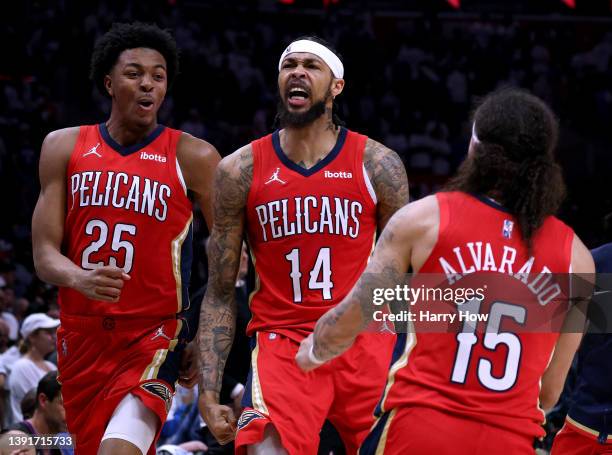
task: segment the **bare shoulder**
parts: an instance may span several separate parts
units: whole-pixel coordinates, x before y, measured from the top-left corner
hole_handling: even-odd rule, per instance
[[[435,195],[431,195],[408,204],[398,210],[391,218],[386,229],[393,229],[399,231],[404,235],[413,236],[419,236],[424,235],[439,223],[439,206]]]
[[[53,132],[48,133],[43,142],[41,154],[50,157],[56,157],[59,159],[60,157],[69,158],[73,150],[79,135],[80,127],[76,126],[52,131]]]
[[[246,204],[253,176],[253,159],[251,146],[247,145],[239,149],[221,160],[216,171],[214,185],[215,199],[214,203],[215,209],[215,222],[216,224],[228,216],[236,217],[241,215]]]
[[[221,160],[217,171],[234,184],[250,186],[253,174],[253,157],[251,144],[247,144]]]
[[[393,213],[409,202],[409,191],[407,175],[404,165],[397,153],[380,143],[368,137],[365,147],[364,154],[364,165],[375,191],[378,203],[378,219],[379,229],[383,228]]]
[[[214,146],[208,142],[199,138],[197,138],[186,132],[182,132],[177,148],[177,156],[179,160],[183,159],[190,160],[213,160],[220,157],[218,152]]]
[[[435,196],[429,196],[406,205],[398,210],[391,218],[384,230],[380,242],[387,241],[391,242],[392,248],[405,251],[410,258],[410,263],[414,271],[419,271],[433,250],[438,239],[439,227],[439,206]]]
[[[79,135],[80,127],[77,126],[53,131],[46,136],[42,144],[39,165],[39,174],[41,182],[43,186],[52,179],[61,178],[65,175],[66,169]]]
[[[575,233],[572,246],[572,257],[571,261],[573,273],[582,274],[591,274],[595,273],[595,264],[591,253],[578,236]]]
[[[212,180],[215,169],[221,158],[218,152],[214,146],[206,141],[195,137],[187,133],[182,132],[177,148],[177,158],[188,188],[198,193],[206,193],[206,189]]]

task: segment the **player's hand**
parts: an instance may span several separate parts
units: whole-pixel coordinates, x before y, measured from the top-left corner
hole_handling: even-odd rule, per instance
[[[209,429],[219,444],[224,445],[234,440],[236,431],[236,417],[231,407],[219,404],[215,404],[207,403],[204,396],[200,394],[199,401],[199,406],[200,412]]]
[[[103,266],[94,270],[83,270],[75,278],[75,282],[72,287],[88,298],[94,300],[110,302],[118,302],[125,281],[129,280],[130,276],[124,272],[121,268],[114,266]]]
[[[295,357],[296,361],[298,365],[303,371],[307,372],[315,369],[319,367],[325,363],[323,362],[314,362],[310,353],[313,348],[314,338],[314,334],[311,333],[307,338],[303,339],[301,343],[298,351]]]
[[[184,387],[191,388],[197,384],[199,376],[198,375],[198,365],[197,346],[195,341],[188,343],[181,355],[179,371],[179,384]]]

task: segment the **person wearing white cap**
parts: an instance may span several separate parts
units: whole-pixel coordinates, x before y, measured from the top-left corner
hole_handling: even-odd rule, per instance
[[[29,390],[36,387],[39,381],[47,372],[56,370],[56,365],[44,359],[55,350],[56,330],[60,323],[58,319],[52,318],[43,313],[34,313],[25,318],[21,327],[20,332],[23,339],[22,356],[13,366],[9,378],[10,401],[13,421],[22,421],[21,404],[22,399]]]
[[[366,265],[377,230],[381,230],[394,212],[408,202],[408,187],[405,169],[397,154],[376,141],[344,128],[334,109],[334,100],[343,92],[345,71],[341,56],[326,42],[316,37],[302,37],[290,43],[281,54],[278,65],[278,122],[281,129],[243,147],[220,162],[216,176],[215,223],[211,235],[209,251],[209,282],[203,305],[199,332],[202,372],[200,410],[212,434],[223,444],[235,439],[237,454],[316,454],[320,431],[326,417],[334,423],[349,453],[354,454],[373,422],[373,412],[384,386],[394,335],[371,333],[361,337],[356,346],[332,367],[312,375],[304,375],[293,361],[300,341],[312,332],[316,319],[341,300]],[[246,232],[258,279],[257,291],[251,296],[250,307],[253,317],[246,331],[256,342],[252,355],[251,372],[242,403],[245,409],[237,422],[230,407],[218,404],[225,360],[231,348],[236,318],[234,284],[240,258],[242,239]],[[367,366],[356,367],[356,358],[367,359]]]

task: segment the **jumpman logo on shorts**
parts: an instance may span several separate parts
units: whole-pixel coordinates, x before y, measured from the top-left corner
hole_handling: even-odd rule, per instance
[[[89,150],[89,151],[82,155],[83,157],[94,154],[95,155],[99,157],[103,157],[102,156],[101,154],[97,152],[97,149],[100,145],[100,143],[98,143],[93,147]]]
[[[151,339],[152,340],[154,340],[161,337],[170,341],[171,341],[171,338],[164,333],[163,328],[164,327],[159,327],[154,335]]]
[[[281,184],[285,184],[286,182],[280,179],[278,175],[280,171],[280,168],[277,167],[276,170],[271,176],[267,182],[265,182],[266,185],[275,181],[277,181],[281,183]]]

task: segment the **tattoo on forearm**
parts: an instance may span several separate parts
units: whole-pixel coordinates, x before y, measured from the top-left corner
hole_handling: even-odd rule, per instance
[[[373,320],[372,315],[377,308],[373,304],[372,297],[374,288],[391,288],[406,283],[406,276],[397,261],[384,261],[373,259],[368,266],[366,271],[360,278],[354,288],[344,301],[323,317],[317,325],[315,332],[315,340],[314,353],[318,358],[327,359],[335,357],[345,351],[352,343],[355,337]],[[361,324],[359,325],[342,320],[351,306],[357,306],[361,314]],[[379,242],[383,243],[392,242],[394,235],[393,229],[389,227],[383,233]]]
[[[208,390],[219,392],[221,388],[224,367],[234,338],[236,313],[235,291],[234,286],[240,259],[243,236],[244,220],[244,208],[252,177],[253,162],[251,152],[243,149],[232,163],[218,168],[215,179],[215,191],[214,202],[215,222],[209,241],[208,255],[209,259],[209,276],[208,287],[203,302],[200,316],[199,345],[201,360],[201,376],[200,387],[201,391]]]

